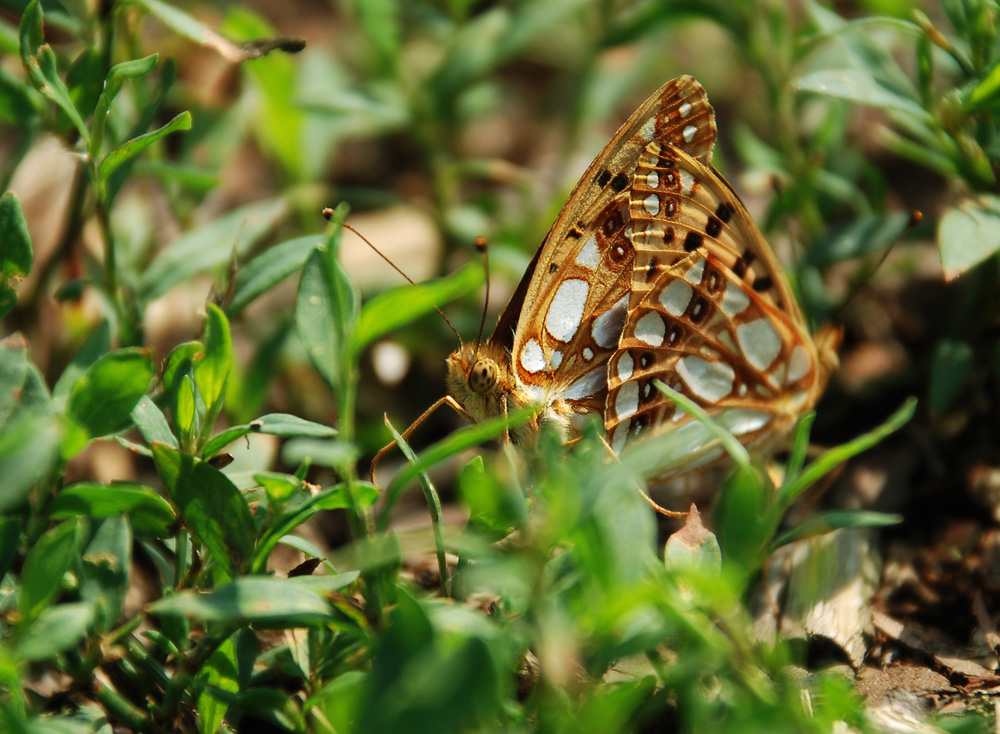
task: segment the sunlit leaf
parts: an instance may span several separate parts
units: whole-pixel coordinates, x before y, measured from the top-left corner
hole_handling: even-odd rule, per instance
[[[21,586],[18,604],[22,624],[28,626],[60,593],[63,576],[77,560],[79,548],[84,538],[84,526],[82,518],[74,518],[57,525],[41,536],[28,552],[21,573]]]
[[[276,225],[286,211],[287,204],[283,199],[264,200],[234,210],[207,223],[189,230],[175,239],[165,249],[161,250],[143,273],[138,290],[144,300],[151,300],[161,295],[174,286],[189,279],[193,276],[221,266],[228,262],[232,251],[243,254]]]
[[[154,444],[153,453],[158,471],[185,522],[200,542],[205,545],[214,560],[232,576],[250,560],[254,543],[254,523],[246,502],[238,490],[226,476],[212,466],[160,444]]]
[[[191,126],[191,116],[189,112],[185,111],[180,113],[162,127],[139,136],[120,145],[103,159],[99,167],[99,177],[102,182],[107,180],[118,167],[170,133],[181,130],[189,130]]]
[[[126,348],[108,354],[93,363],[74,385],[70,393],[67,410],[68,414],[93,437],[104,436],[125,429],[131,422],[131,412],[143,395],[147,392],[154,376],[154,370],[148,349]]]
[[[234,294],[226,309],[228,315],[232,318],[256,298],[295,272],[301,269],[312,252],[324,243],[326,238],[321,235],[309,235],[272,246],[250,261],[238,271],[235,282]]]
[[[45,609],[18,640],[13,653],[21,659],[31,661],[42,661],[75,647],[87,633],[93,622],[94,614],[93,605],[87,601],[59,605]]]
[[[953,280],[988,258],[994,256],[1000,249],[1000,197],[989,194],[982,194],[975,198],[967,198],[945,212],[940,221],[937,238],[945,280]]]
[[[12,310],[16,302],[16,292],[11,288],[10,279],[24,277],[30,272],[33,260],[33,250],[26,222],[18,198],[14,192],[9,191],[0,196],[0,319]]]
[[[81,114],[74,105],[66,85],[59,76],[55,54],[49,45],[43,41],[41,3],[37,0],[31,0],[22,13],[20,25],[20,41],[21,59],[30,82],[35,89],[54,102],[64,112],[75,127],[86,144],[89,140],[90,134]]]
[[[86,481],[73,484],[61,490],[49,505],[50,518],[57,520],[77,516],[87,516],[93,518],[106,518],[122,514],[127,514],[136,533],[158,537],[165,537],[176,519],[171,506],[152,488],[129,482],[118,482],[107,484]]]
[[[289,628],[322,625],[330,621],[330,607],[321,595],[288,580],[263,577],[242,577],[221,587],[210,593],[182,592],[156,602],[150,606],[150,611],[157,615],[180,614],[207,622],[240,623],[250,622],[259,627],[272,628]]]

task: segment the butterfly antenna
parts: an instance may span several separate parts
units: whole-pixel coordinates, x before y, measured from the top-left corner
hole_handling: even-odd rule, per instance
[[[913,229],[922,221],[923,215],[921,211],[917,210],[913,210],[907,223],[904,229],[882,253],[875,265],[868,271],[860,281],[853,286],[849,294],[837,310],[836,315],[838,317],[842,315],[848,305],[855,297],[870,281],[874,275],[887,259],[889,255],[899,242]]]
[[[355,234],[377,254],[404,279],[412,285],[418,285],[388,257],[383,253],[369,240],[356,229],[350,225],[343,221],[338,219],[338,224],[345,229]],[[460,344],[461,342],[461,336],[455,327],[439,308],[435,306],[435,310],[456,336]],[[333,221],[336,212],[333,208],[327,207],[322,210],[323,217],[329,221]]]
[[[485,282],[485,301],[481,318],[481,321],[477,337],[473,361],[478,358],[478,354],[482,341],[487,311],[489,306],[490,286],[488,251],[487,241],[484,237],[480,236],[475,239],[475,245],[476,249],[481,255],[483,266]]]

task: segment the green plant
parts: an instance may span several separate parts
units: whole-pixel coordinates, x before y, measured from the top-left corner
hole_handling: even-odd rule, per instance
[[[667,434],[610,460],[596,424],[571,448],[544,434],[536,452],[486,451],[470,461],[464,453],[502,435],[528,412],[452,431],[421,451],[381,424],[365,367],[368,347],[387,337],[431,344],[445,331],[423,316],[457,300],[459,328],[472,331],[480,310],[460,300],[482,287],[481,269],[470,264],[441,279],[363,297],[341,262],[343,205],[326,233],[317,235],[314,214],[332,193],[319,187],[330,163],[318,152],[338,151],[350,135],[397,135],[416,145],[433,218],[443,236],[442,264],[476,234],[492,234],[500,272],[519,272],[563,193],[542,197],[522,184],[509,208],[491,188],[511,171],[492,159],[463,156],[458,140],[504,98],[500,73],[511,61],[544,64],[554,31],[566,31],[576,70],[557,69],[553,110],[568,111],[562,155],[620,99],[622,79],[637,83],[653,62],[620,73],[604,65],[602,50],[637,48],[646,60],[662,59],[662,29],[693,15],[723,27],[763,81],[778,122],[772,139],[740,132],[737,147],[751,165],[777,173],[779,194],[766,221],[771,230],[800,228],[809,247],[797,280],[820,316],[828,305],[817,278],[830,263],[866,255],[899,234],[906,216],[882,214],[870,169],[847,139],[846,115],[812,130],[789,84],[807,59],[798,40],[806,34],[782,5],[638,3],[619,13],[608,3],[447,3],[343,2],[341,9],[361,40],[350,58],[284,56],[300,47],[253,13],[230,6],[217,29],[160,0],[110,3],[101,14],[81,4],[45,5],[45,21],[69,42],[57,43],[44,33],[41,3],[26,3],[17,33],[3,24],[0,45],[21,55],[24,77],[0,67],[0,117],[15,133],[1,178],[9,183],[37,139],[51,135],[78,159],[57,254],[38,264],[18,197],[0,197],[1,315],[22,332],[0,342],[0,726],[13,732],[248,731],[267,723],[280,731],[631,731],[659,725],[690,731],[830,731],[844,722],[865,729],[863,704],[845,679],[823,673],[806,687],[790,673],[791,649],[757,641],[745,602],[770,552],[785,543],[836,528],[876,527],[899,518],[865,513],[825,513],[783,528],[789,506],[822,476],[900,427],[915,411],[911,400],[874,432],[850,422],[853,439],[805,463],[813,415],[799,423],[780,486],[730,437],[703,416],[703,430],[729,452],[736,469],[719,490],[712,534],[693,518],[661,548],[650,511],[637,489],[682,451]],[[143,17],[242,66],[236,103],[175,112],[178,102],[196,104],[172,62],[144,52]],[[200,203],[238,147],[252,143],[283,193],[207,216]],[[211,287],[195,339],[173,338],[163,356],[144,329],[157,301],[206,273],[219,278]],[[409,538],[393,528],[403,499],[419,485],[431,519],[417,542],[438,569],[425,588],[403,571]],[[47,361],[44,316],[52,292],[67,311],[91,296],[103,317],[73,324]],[[391,433],[408,461],[381,488],[359,479],[362,458]],[[449,526],[431,472],[457,461],[462,464],[454,483],[468,522]],[[134,472],[121,481],[98,481],[87,459],[109,444],[127,450]],[[349,526],[341,548],[319,548],[299,531],[322,513],[336,513]],[[283,439],[280,453],[244,468],[224,464],[262,434]],[[157,243],[145,197],[155,197],[181,226],[170,242]],[[372,186],[339,191],[357,209],[397,199],[399,193]],[[261,318],[252,309],[296,278],[295,298]],[[270,570],[278,550],[291,548],[307,558],[285,579]],[[79,246],[86,222],[97,224],[100,257]],[[941,351],[946,366],[969,360],[960,348]],[[79,273],[63,283],[61,264],[80,261]],[[852,219],[834,236],[828,232],[846,209]],[[293,409],[268,411],[277,391]],[[819,155],[834,140],[844,155]]]

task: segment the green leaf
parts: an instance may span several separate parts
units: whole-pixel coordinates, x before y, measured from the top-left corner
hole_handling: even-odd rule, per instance
[[[779,536],[772,545],[771,551],[795,541],[826,534],[835,530],[845,528],[855,529],[885,527],[900,524],[904,518],[900,515],[869,511],[853,510],[838,510],[812,515],[795,527]]]
[[[290,464],[300,464],[305,461],[322,466],[333,468],[341,467],[356,462],[359,455],[359,449],[355,444],[340,440],[330,440],[306,438],[297,438],[286,443],[282,450],[282,460]]]
[[[421,473],[440,462],[461,452],[502,435],[504,431],[526,423],[538,414],[539,407],[532,405],[511,413],[505,416],[501,415],[458,430],[424,450],[416,461],[408,464],[395,476],[386,489],[387,503],[381,517],[386,518],[391,514],[390,509],[400,497],[407,484]]]
[[[970,111],[990,107],[995,107],[997,103],[997,97],[1000,92],[1000,62],[994,62],[991,68],[978,82],[967,95],[965,105]]]
[[[951,281],[998,252],[1000,248],[1000,197],[990,194],[982,194],[975,198],[968,198],[948,210],[942,217],[939,225],[937,238],[944,278]]]
[[[162,443],[174,449],[179,447],[177,440],[171,430],[164,414],[156,405],[149,396],[143,396],[136,405],[131,414],[131,418],[149,446],[156,442]]]
[[[86,116],[95,108],[105,82],[105,56],[102,50],[95,44],[85,48],[73,60],[65,76],[65,80],[75,107]],[[90,120],[92,136],[95,119]]]
[[[155,615],[180,614],[208,623],[249,623],[266,628],[288,628],[325,625],[331,622],[331,609],[321,595],[288,580],[246,576],[221,586],[213,592],[208,594],[191,591],[182,592],[156,602],[149,607]]]
[[[14,650],[14,655],[23,660],[32,661],[44,661],[73,648],[85,637],[93,623],[94,615],[93,605],[89,601],[63,604],[46,609],[39,616],[18,640]]]
[[[30,271],[33,261],[33,250],[26,222],[18,198],[14,192],[9,191],[0,196],[0,319],[9,313],[16,301],[16,295],[7,282],[12,278],[26,276]]]
[[[798,89],[836,98],[843,99],[859,104],[902,113],[916,120],[930,122],[930,117],[915,100],[900,94],[895,90],[883,84],[869,72],[858,69],[830,69],[813,72],[795,80],[794,84]]]
[[[99,178],[102,185],[121,165],[170,133],[181,130],[189,130],[191,126],[191,116],[189,112],[185,111],[180,113],[162,127],[139,136],[122,144],[110,153],[101,161],[98,172]]]
[[[129,482],[116,482],[109,484],[94,482],[79,482],[62,489],[49,505],[49,517],[56,520],[77,516],[85,516],[93,518],[107,518],[122,514],[127,515],[136,533],[155,537],[166,537],[177,518],[169,503],[149,487]]]
[[[304,266],[310,254],[327,240],[324,235],[310,235],[285,242],[271,247],[250,261],[238,271],[235,281],[233,296],[226,309],[227,314],[231,319],[238,314],[250,303],[259,296]]]
[[[687,413],[691,415],[711,433],[719,442],[732,459],[740,466],[749,466],[750,458],[748,451],[730,431],[723,421],[712,419],[701,406],[686,396],[657,380],[653,385],[664,395]]]
[[[203,451],[203,456],[210,457],[226,446],[238,439],[251,433],[260,433],[285,437],[298,437],[302,436],[318,438],[328,438],[336,435],[336,431],[328,426],[303,419],[290,414],[267,414],[247,424],[232,426],[211,439],[206,445]]]
[[[73,357],[63,372],[53,389],[53,397],[57,407],[64,407],[72,389],[76,383],[97,360],[109,352],[111,344],[111,330],[109,321],[104,320],[93,331]]]
[[[345,509],[352,506],[352,500],[347,487],[342,485],[335,485],[312,496],[302,503],[283,512],[273,521],[261,536],[254,552],[254,557],[251,567],[251,573],[264,573],[269,555],[277,544],[288,536],[290,532],[313,516],[319,510]],[[379,496],[378,489],[367,483],[356,482],[353,487],[355,503],[372,506]]]
[[[207,411],[206,422],[212,422],[222,403],[227,383],[233,364],[233,348],[230,327],[225,315],[215,304],[209,303],[207,307],[203,353],[194,359],[194,377],[198,392],[205,405]]]
[[[200,432],[200,426],[198,422],[199,414],[199,401],[195,393],[195,384],[191,376],[187,374],[179,382],[175,396],[175,404],[173,414],[175,427],[178,431],[183,447],[189,447],[193,445],[194,437]]]
[[[89,131],[82,117],[72,101],[68,89],[58,74],[56,57],[50,46],[43,41],[42,20],[42,8],[38,0],[30,0],[21,17],[20,28],[20,47],[21,59],[30,82],[35,89],[51,100],[62,110],[77,129],[86,144],[89,140]]]
[[[138,4],[145,8],[176,32],[202,45],[213,45],[218,34],[210,28],[179,8],[159,0],[139,0]]]
[[[19,339],[15,337],[8,340],[0,341],[0,387],[8,388],[12,391],[8,393],[0,393],[0,429],[13,420],[25,418],[29,416],[54,413],[54,407],[44,378],[38,369],[28,358],[28,348],[19,345]]]
[[[202,732],[215,733],[222,723],[230,705],[225,700],[214,694],[214,690],[236,694],[240,690],[236,651],[235,636],[227,639],[215,650],[195,677],[195,685],[200,691],[197,698],[197,707],[201,718]]]
[[[358,21],[363,31],[367,47],[377,59],[380,70],[385,73],[392,74],[396,72],[401,40],[400,15],[401,8],[392,0],[370,0],[356,6]]]
[[[451,587],[446,558],[446,551],[443,531],[442,512],[441,503],[437,492],[426,472],[421,470],[418,475],[430,516],[438,565],[441,594],[446,598],[451,597]],[[418,462],[416,454],[401,435],[386,421],[388,427],[394,439],[397,446],[411,464]],[[385,515],[389,515],[388,510]]]
[[[202,352],[203,346],[200,342],[192,341],[180,344],[173,349],[167,359],[163,370],[162,383],[165,391],[170,392],[176,391],[190,373],[194,359]]]
[[[966,342],[950,339],[942,339],[937,344],[932,358],[928,406],[931,412],[940,416],[948,410],[965,385],[973,364],[974,356],[973,348]]]
[[[263,487],[271,504],[279,506],[291,498],[293,494],[303,486],[302,481],[293,475],[289,475],[275,472],[258,472],[253,475],[254,481]]]
[[[903,213],[895,213],[886,215],[874,215],[863,217],[833,230],[810,246],[806,258],[807,263],[819,268],[826,268],[835,263],[860,257],[889,247],[899,240],[909,227],[910,215]]]
[[[77,381],[71,390],[67,411],[68,415],[87,431],[90,437],[101,437],[123,430],[131,424],[131,411],[146,393],[154,377],[152,361],[148,349],[126,348],[114,351],[97,360]]]
[[[80,574],[79,594],[81,599],[93,605],[95,612],[95,630],[105,634],[114,628],[124,609],[126,593],[128,589],[133,537],[128,517],[117,515],[99,523],[92,539],[85,549],[79,566]]]
[[[911,419],[916,410],[917,400],[911,397],[884,423],[873,430],[837,447],[826,451],[810,464],[797,476],[788,478],[779,490],[778,497],[778,506],[785,509],[806,489],[840,464],[874,446],[899,429]]]
[[[4,427],[9,418],[13,416],[23,407],[20,399],[23,388],[28,376],[29,364],[27,346],[16,346],[11,343],[0,343],[0,430]]]
[[[358,309],[358,296],[346,273],[332,250],[316,249],[309,258],[303,270],[296,298],[295,320],[298,333],[314,366],[335,391],[339,392],[346,378],[345,371],[349,369],[348,358],[348,343],[355,326]]]
[[[28,416],[7,424],[0,435],[0,513],[8,512],[20,506],[26,501],[33,486],[53,469],[59,456],[59,449],[65,433],[56,418],[46,415]]]
[[[774,495],[774,488],[765,471],[756,463],[745,465],[738,465],[735,471],[725,482],[713,515],[717,534],[723,557],[727,563],[735,563],[748,570],[754,570],[760,567],[765,558],[763,553],[770,541],[780,519],[772,511]]]
[[[816,417],[815,411],[808,411],[800,417],[795,426],[788,458],[785,465],[786,469],[786,483],[799,475],[804,465],[808,451],[812,426]]]
[[[128,61],[117,64],[111,68],[106,77],[105,82],[94,111],[89,152],[91,159],[95,161],[100,157],[102,150],[105,126],[113,101],[122,88],[125,79],[141,78],[147,76],[155,67],[158,60],[158,55],[154,54],[143,58]]]
[[[228,478],[212,466],[157,443],[152,448],[157,469],[181,515],[195,536],[208,550],[215,562],[233,576],[249,562],[254,547],[254,526],[253,519],[244,498]]]
[[[14,125],[22,127],[36,126],[44,105],[43,101],[20,75],[15,76],[10,70],[0,67],[0,122],[9,125]],[[11,53],[17,53],[17,46],[16,41]],[[0,49],[0,54],[4,53],[4,49]]]
[[[56,526],[41,536],[28,552],[20,575],[21,591],[18,603],[22,627],[29,628],[37,616],[60,594],[63,575],[70,570],[77,559],[84,534],[83,520],[75,517]]]
[[[344,573],[318,576],[314,575],[306,576],[298,576],[288,579],[289,582],[317,593],[328,594],[342,590],[355,583],[360,577],[360,571],[350,571]]]
[[[505,537],[526,518],[527,512],[524,495],[520,488],[501,481],[493,472],[486,472],[481,455],[472,459],[462,470],[459,484],[461,496],[470,511],[468,523],[470,527],[486,533],[494,541]]]
[[[375,296],[363,306],[352,342],[352,357],[356,358],[364,348],[380,337],[411,322],[445,304],[480,288],[483,283],[483,269],[476,261],[448,276],[437,280],[419,284],[402,286]]]
[[[238,255],[243,255],[272,229],[286,213],[287,205],[283,198],[256,202],[228,213],[212,221],[188,231],[176,239],[156,256],[144,272],[140,280],[138,291],[143,300],[148,301],[158,297],[174,286],[188,280],[195,275],[224,265],[228,262],[233,251]]]

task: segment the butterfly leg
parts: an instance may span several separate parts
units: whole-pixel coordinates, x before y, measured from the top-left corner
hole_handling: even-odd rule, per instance
[[[449,394],[436,401],[419,416],[401,435],[404,441],[408,440],[413,431],[425,422],[433,412],[444,405],[448,405],[465,418],[471,423],[475,422],[474,418]],[[378,451],[371,463],[369,475],[370,481],[375,485],[375,473],[378,465],[384,456],[397,444],[394,440]]]
[[[652,509],[658,513],[669,517],[682,518],[688,516],[689,512],[681,512],[669,510],[656,503],[639,484],[635,481],[634,486],[636,490]],[[611,460],[620,463],[620,459],[606,439],[607,438],[601,437],[602,442]]]

